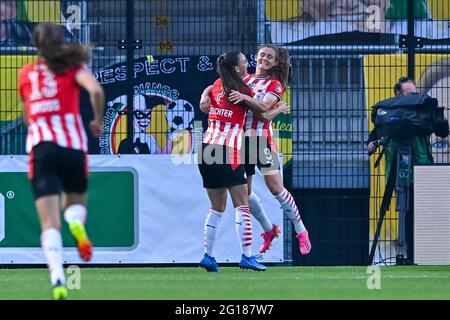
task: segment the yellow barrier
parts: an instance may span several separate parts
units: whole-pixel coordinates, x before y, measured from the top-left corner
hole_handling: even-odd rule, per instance
[[[303,7],[302,3],[297,0],[266,0],[266,15],[267,19],[274,21],[284,21],[300,17],[303,13]]]
[[[50,22],[59,23],[62,21],[61,16],[61,5],[59,0],[45,0],[47,1],[39,0],[27,0],[29,1],[24,1],[24,5],[27,17],[28,17],[29,21],[34,22]]]
[[[450,20],[450,0],[429,0],[429,4],[431,11],[433,20]]]
[[[8,121],[16,119],[22,115],[22,105],[19,98],[17,89],[18,81],[18,72],[21,67],[32,62],[37,58],[34,56],[14,56],[0,55],[0,121]]]

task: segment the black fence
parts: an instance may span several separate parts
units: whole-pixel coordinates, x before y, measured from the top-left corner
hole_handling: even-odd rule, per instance
[[[301,214],[310,233],[314,249],[308,257],[300,256],[291,224],[284,221],[285,260],[297,264],[323,265],[342,264],[366,264],[378,217],[378,211],[386,182],[384,160],[376,170],[367,153],[368,132],[373,128],[369,118],[371,106],[383,99],[393,96],[393,84],[403,75],[416,80],[418,90],[436,97],[442,106],[449,107],[450,67],[450,1],[444,0],[374,0],[320,1],[298,0],[181,0],[36,1],[2,1],[0,28],[0,154],[24,154],[26,130],[22,121],[22,109],[17,96],[17,70],[37,56],[31,40],[31,34],[37,22],[52,21],[61,25],[68,40],[91,44],[93,51],[92,69],[105,89],[107,100],[104,126],[105,135],[98,140],[90,137],[89,153],[105,154],[147,152],[155,154],[192,152],[192,145],[183,140],[191,139],[195,122],[204,124],[206,117],[198,109],[201,91],[215,79],[215,60],[222,52],[235,49],[246,54],[253,69],[256,65],[255,56],[259,44],[271,43],[287,48],[291,54],[292,75],[289,88],[283,97],[291,106],[291,115],[274,119],[280,150],[284,155],[284,180],[299,204]],[[395,263],[398,229],[396,212],[392,210],[387,215],[373,263]],[[430,144],[435,163],[449,163],[449,140],[430,136]],[[82,95],[82,111],[86,122],[91,117],[86,97]]]

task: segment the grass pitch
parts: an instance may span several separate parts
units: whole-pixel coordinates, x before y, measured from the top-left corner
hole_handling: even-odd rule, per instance
[[[313,299],[450,299],[450,266],[435,267],[409,266],[380,267],[380,289],[369,290],[367,284],[369,275],[366,267],[271,267],[265,272],[244,271],[236,267],[222,267],[220,273],[209,273],[197,267],[169,268],[80,268],[80,289],[69,290],[69,299],[124,299],[173,300],[220,300],[241,299],[245,300],[260,299],[284,300]],[[1,269],[0,274],[0,299],[51,299],[51,290],[47,269]]]

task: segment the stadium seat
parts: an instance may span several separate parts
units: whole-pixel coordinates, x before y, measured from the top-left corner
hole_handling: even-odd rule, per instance
[[[432,15],[433,20],[450,20],[450,0],[429,0],[429,4]]]
[[[266,18],[270,20],[277,21],[285,21],[296,18],[302,16],[303,12],[303,5],[297,0],[266,0]]]
[[[0,55],[0,121],[8,121],[18,119],[22,114],[22,106],[20,102],[17,90],[18,74],[19,69],[26,64],[30,63],[36,58],[35,56],[23,55],[24,56],[16,55],[12,56],[8,55]]]
[[[53,22],[58,23],[62,22],[61,9],[61,5],[60,1],[48,0],[42,1],[44,0],[25,0],[24,3],[24,8],[29,21],[32,22]]]

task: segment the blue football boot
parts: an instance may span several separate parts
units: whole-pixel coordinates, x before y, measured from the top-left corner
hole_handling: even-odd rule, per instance
[[[214,257],[210,256],[206,253],[205,253],[203,258],[200,262],[200,267],[204,268],[209,272],[219,272],[220,270],[219,266],[216,261]]]
[[[266,267],[258,262],[256,260],[255,256],[247,257],[243,254],[242,253],[242,258],[239,264],[239,267],[242,269],[249,269],[257,271],[265,271],[266,269]]]

